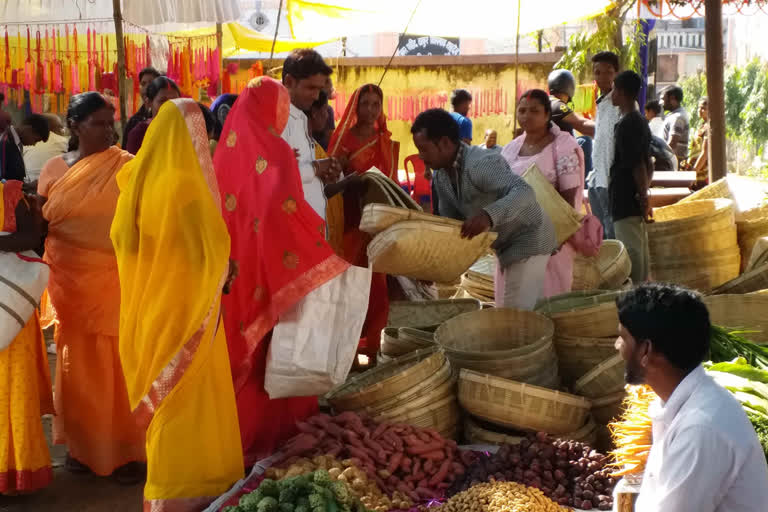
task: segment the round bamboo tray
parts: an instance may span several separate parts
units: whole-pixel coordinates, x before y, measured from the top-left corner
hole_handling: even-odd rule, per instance
[[[617,337],[596,338],[578,337],[556,336],[554,342],[559,364],[559,373],[565,385],[570,387],[580,378],[603,361],[616,354],[615,343]]]
[[[432,301],[394,301],[390,303],[387,325],[393,327],[404,327],[423,328],[427,326],[439,325],[448,320],[463,313],[481,310],[481,302],[474,299],[443,299]]]
[[[574,393],[593,399],[603,397],[623,390],[625,384],[625,364],[621,354],[616,354],[602,362],[574,383],[573,389]]]
[[[577,253],[573,256],[573,272],[571,289],[574,291],[587,290],[594,290],[600,285],[602,278],[597,257],[585,257]]]
[[[417,351],[376,367],[352,378],[329,392],[325,397],[335,410],[343,411],[359,409],[373,403],[384,400],[409,389],[433,374],[442,367],[445,362],[445,354],[441,351],[434,348]]]
[[[599,288],[612,290],[621,288],[631,274],[631,261],[627,251],[623,243],[617,240],[605,240],[601,245],[598,257],[598,266],[601,277]]]
[[[382,354],[391,357],[399,357],[425,347],[420,344],[416,344],[404,339],[401,339],[398,329],[394,328],[386,328],[382,331],[381,340],[381,350]]]
[[[453,372],[448,378],[428,392],[424,392],[416,396],[411,398],[406,402],[402,402],[393,407],[379,410],[371,417],[380,423],[386,419],[391,423],[394,423],[409,417],[413,416],[413,412],[417,415],[427,407],[448,397],[456,398],[456,385],[458,378],[458,372]]]
[[[558,363],[553,345],[550,343],[525,356],[481,360],[473,359],[464,359],[450,354],[446,354],[453,367],[457,369],[466,369],[481,373],[553,389],[559,385],[558,368]]]
[[[435,333],[435,341],[445,349],[448,354],[465,359],[479,359],[508,358],[526,355],[551,342],[554,330],[552,322],[544,316],[533,312],[504,308],[483,310],[460,315],[442,324]]]
[[[620,416],[622,409],[622,403],[626,395],[626,391],[622,390],[606,396],[598,398],[592,400],[592,414],[596,422],[601,425],[606,425]]]
[[[556,435],[577,430],[585,423],[591,404],[589,400],[574,395],[465,370],[461,370],[459,381],[459,402],[466,411],[477,417],[506,427],[548,432]]]
[[[375,236],[368,246],[367,254],[372,267],[375,272],[407,277],[418,280],[442,282],[452,281],[460,277],[479,257],[487,252],[497,237],[497,233],[491,232],[483,233],[471,239],[461,237],[459,226],[451,226],[422,221],[400,221]]]
[[[357,410],[360,414],[366,414],[372,416],[376,416],[384,413],[385,411],[399,407],[405,403],[415,400],[422,396],[431,395],[452,378],[453,369],[447,359],[442,366],[434,373],[410,388],[387,399],[375,402]]]
[[[753,331],[747,337],[756,343],[763,344],[768,344],[768,295],[760,294],[723,294],[707,296],[703,299],[709,311],[711,322],[717,325],[738,330]]]
[[[376,204],[372,203],[366,205],[363,209],[359,229],[370,234],[376,234],[388,228],[398,222],[408,220],[418,220],[456,226],[461,226],[464,222],[453,219],[438,216],[411,209],[395,207],[382,204]]]
[[[413,410],[396,417],[380,418],[385,419],[390,422],[405,423],[420,428],[431,428],[439,431],[455,425],[459,422],[460,414],[460,409],[454,393],[451,394],[429,404],[417,410]]]
[[[618,314],[615,301],[621,292],[590,291],[586,292],[575,292],[559,295],[538,302],[535,311],[545,315],[553,320],[557,336],[573,336],[594,338],[618,336]]]
[[[434,325],[434,329],[431,331],[420,329],[405,327],[398,328],[398,336],[400,340],[419,346],[419,348],[427,348],[435,344],[434,337],[434,331],[438,327]]]
[[[525,433],[512,431],[504,431],[499,427],[484,423],[479,420],[467,416],[464,421],[464,433],[466,442],[470,444],[489,444],[493,445],[514,444],[519,444],[525,437]],[[589,416],[585,425],[576,431],[558,435],[557,437],[561,439],[586,443],[593,447],[596,440],[596,433],[597,425],[591,416]]]

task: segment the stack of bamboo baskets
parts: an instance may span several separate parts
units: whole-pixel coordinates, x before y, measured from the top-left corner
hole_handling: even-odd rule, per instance
[[[326,399],[335,411],[353,411],[366,415],[379,422],[405,423],[424,428],[433,428],[446,438],[456,439],[460,428],[459,409],[456,396],[456,374],[442,351],[434,347],[424,350],[420,350],[378,366],[352,378],[326,395]]]
[[[654,213],[655,222],[647,225],[652,277],[657,281],[674,282],[691,288],[708,291],[737,277],[739,273],[741,256],[737,240],[733,200],[720,198],[691,201],[656,209]]]
[[[462,277],[459,289],[461,296],[478,299],[484,303],[492,303],[495,301],[494,284],[494,278],[496,266],[496,257],[491,252],[479,258],[468,270]]]

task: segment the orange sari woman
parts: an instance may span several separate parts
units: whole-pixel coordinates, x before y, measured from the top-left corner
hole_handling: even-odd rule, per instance
[[[374,167],[396,182],[399,157],[399,143],[391,140],[391,133],[387,130],[386,117],[383,111],[383,91],[373,83],[361,87],[354,92],[338,125],[331,138],[329,149],[329,156],[340,159],[345,168],[345,175],[353,173],[361,174]],[[379,348],[381,331],[386,325],[388,315],[389,301],[386,274],[373,273],[372,279],[368,313],[362,332],[364,352],[371,358],[375,358]],[[371,237],[359,230],[361,215],[360,198],[354,189],[347,189],[344,193],[344,219],[343,258],[358,266],[368,266],[366,249]]]
[[[214,161],[226,222],[231,240],[231,264],[237,274],[229,294],[223,297],[224,318],[246,467],[273,453],[289,438],[297,433],[296,423],[315,413],[318,408],[317,397],[302,397],[271,400],[264,388],[265,370],[271,332],[280,316],[291,309],[310,292],[345,271],[350,264],[336,255],[325,239],[325,224],[305,200],[296,159],[292,149],[280,137],[289,117],[290,101],[288,91],[278,82],[266,76],[253,79],[239,98],[227,118]]]
[[[0,448],[0,494],[35,491],[45,487],[51,482],[53,476],[50,456],[40,415],[53,413],[53,401],[50,375],[46,350],[38,316],[36,311],[7,348],[0,350]],[[17,252],[37,249],[42,241],[45,227],[40,210],[33,196],[25,196],[22,192],[22,181],[8,181],[0,185],[0,230],[8,234],[0,235],[0,252]]]
[[[98,93],[89,92],[72,97],[68,111],[68,122],[79,143],[79,150],[49,161],[43,168],[38,185],[38,193],[47,199],[42,213],[49,224],[44,259],[50,266],[48,292],[57,316],[56,335],[57,359],[54,430],[54,443],[68,445],[67,468],[74,472],[91,472],[104,476],[112,474],[124,484],[137,483],[143,476],[142,468],[132,463],[145,461],[144,433],[132,416],[118,349],[120,290],[117,261],[109,234],[119,195],[116,174],[133,156],[113,145],[114,106]]]

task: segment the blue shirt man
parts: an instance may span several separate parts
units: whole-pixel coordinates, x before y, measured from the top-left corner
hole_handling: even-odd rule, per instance
[[[471,146],[473,135],[472,121],[467,117],[472,103],[472,97],[468,90],[458,89],[453,91],[451,97],[451,101],[454,111],[450,114],[457,123],[459,127],[459,136],[462,142]]]

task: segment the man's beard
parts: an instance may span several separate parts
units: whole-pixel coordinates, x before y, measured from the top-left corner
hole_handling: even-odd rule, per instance
[[[638,363],[630,360],[626,362],[625,375],[625,380],[628,384],[633,385],[640,385],[645,384],[645,369]]]

